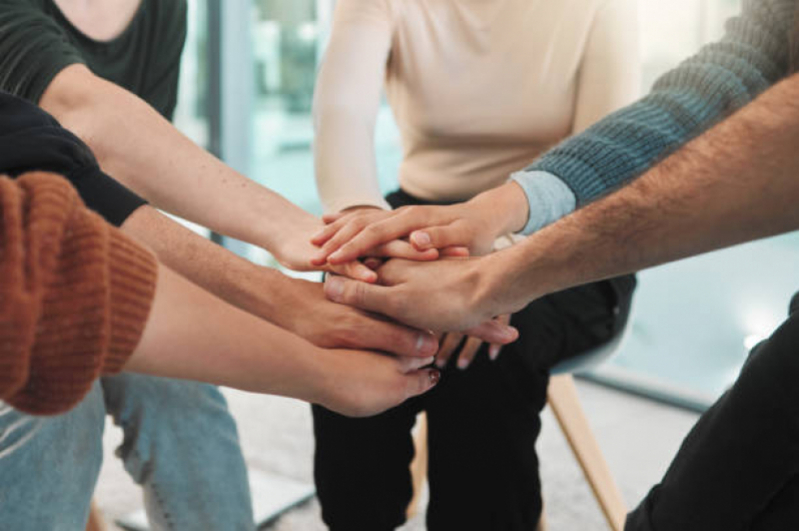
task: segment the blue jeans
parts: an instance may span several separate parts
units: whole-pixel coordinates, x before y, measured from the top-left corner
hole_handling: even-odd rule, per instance
[[[78,406],[64,415],[49,418],[28,416],[0,403],[0,530],[84,531],[89,507],[103,458],[102,438],[106,413],[124,430],[124,442],[116,451],[131,477],[143,487],[146,508],[152,528],[159,530],[255,530],[245,463],[240,449],[236,425],[219,390],[209,385],[138,375],[124,374],[101,379]]]

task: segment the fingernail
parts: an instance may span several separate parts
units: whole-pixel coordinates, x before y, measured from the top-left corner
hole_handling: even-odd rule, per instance
[[[438,347],[438,341],[432,336],[428,334],[420,334],[417,339],[416,346],[417,352],[426,353],[426,352],[435,353]]]
[[[431,243],[431,239],[428,233],[424,232],[417,232],[413,234],[413,238],[414,242],[420,247],[428,247]]]
[[[429,377],[431,382],[433,386],[439,383],[440,379],[440,372],[436,370],[431,370],[429,373]]]
[[[342,255],[341,251],[336,251],[329,256],[327,260],[333,263],[341,259]]]
[[[329,276],[326,285],[326,292],[329,298],[335,302],[339,302],[343,293],[344,289],[344,282],[341,278],[334,276]]]
[[[314,265],[322,265],[326,263],[327,261],[327,257],[322,253],[316,255],[311,258],[311,263]]]
[[[492,345],[489,349],[489,356],[492,361],[496,360],[500,352],[500,350],[498,346]]]
[[[445,367],[447,360],[444,358],[436,358],[435,364],[439,369],[443,369]]]
[[[459,358],[457,363],[457,367],[461,370],[465,370],[469,366],[470,362],[468,359],[464,358]]]
[[[423,358],[421,361],[421,367],[425,367],[432,364],[435,360],[436,359],[432,356],[427,358]]]

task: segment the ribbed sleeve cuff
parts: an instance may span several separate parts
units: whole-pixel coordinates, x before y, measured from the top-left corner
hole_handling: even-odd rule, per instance
[[[558,177],[550,173],[542,171],[530,171],[524,170],[512,174],[510,179],[521,186],[527,198],[529,209],[529,215],[527,223],[520,233],[524,235],[529,235],[552,223],[574,211],[576,206],[576,197],[569,187]]]
[[[109,241],[109,308],[110,330],[107,352],[101,371],[104,374],[114,374],[120,372],[140,341],[151,307],[154,296],[157,273],[157,262],[152,254],[118,230],[112,228]]]

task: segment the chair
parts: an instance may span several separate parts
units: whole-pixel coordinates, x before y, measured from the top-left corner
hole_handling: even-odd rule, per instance
[[[581,405],[572,374],[580,372],[585,372],[606,361],[616,353],[630,332],[632,319],[628,319],[625,329],[604,345],[558,364],[551,372],[551,377],[547,395],[548,403],[591,488],[609,527],[613,531],[623,531],[627,510],[619,489],[597,443]],[[416,454],[411,465],[411,470],[414,494],[407,511],[408,518],[415,516],[427,473],[427,421],[425,413],[420,413],[415,429],[414,438]],[[544,531],[546,527],[545,517],[543,512],[537,531]]]

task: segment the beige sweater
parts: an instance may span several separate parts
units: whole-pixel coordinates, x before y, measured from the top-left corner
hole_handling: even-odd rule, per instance
[[[526,166],[551,145],[583,129],[610,112],[633,101],[639,93],[639,72],[636,0],[338,0],[331,38],[318,78],[314,99],[316,177],[322,201],[329,212],[363,204],[387,208],[378,186],[373,145],[374,129],[383,85],[402,136],[403,159],[398,173],[402,189],[425,200],[458,201],[505,182],[510,174]]]

